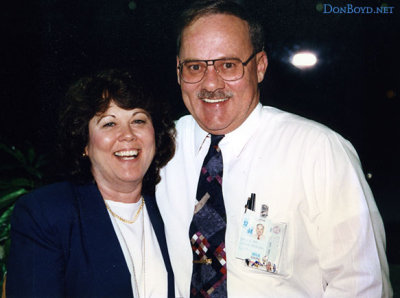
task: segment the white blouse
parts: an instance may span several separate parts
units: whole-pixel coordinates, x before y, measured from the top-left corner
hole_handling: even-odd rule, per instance
[[[167,273],[161,251],[145,205],[144,205],[137,219],[134,223],[126,223],[116,218],[109,212],[112,223],[120,244],[131,275],[131,280],[134,297],[167,297],[168,290],[167,281]],[[141,201],[134,203],[125,203],[105,200],[109,207],[114,213],[127,220],[132,220],[141,205]]]

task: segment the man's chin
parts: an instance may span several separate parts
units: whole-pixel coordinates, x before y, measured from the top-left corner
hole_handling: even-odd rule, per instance
[[[217,135],[225,134],[233,130],[231,129],[230,128],[230,124],[225,123],[221,122],[216,123],[211,121],[205,121],[203,122],[198,122],[203,130],[207,131],[207,132],[212,134]]]

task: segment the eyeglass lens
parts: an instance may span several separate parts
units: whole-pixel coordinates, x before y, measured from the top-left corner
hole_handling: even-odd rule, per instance
[[[240,79],[243,75],[244,69],[243,65],[240,59],[231,58],[227,59],[215,60],[213,64],[216,71],[224,80],[231,81]],[[182,78],[185,82],[194,83],[201,81],[205,74],[207,70],[208,65],[206,61],[186,61],[182,63],[181,72]]]

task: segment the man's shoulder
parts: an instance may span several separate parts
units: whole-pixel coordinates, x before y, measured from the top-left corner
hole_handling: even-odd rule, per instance
[[[195,128],[197,124],[195,120],[191,114],[180,117],[175,123],[176,131],[176,138],[177,144],[179,144],[181,139],[186,141],[183,143],[187,143],[188,139],[193,137],[194,136]]]
[[[331,135],[338,135],[335,131],[323,124],[299,115],[272,107],[268,106],[262,106],[262,115],[261,119],[268,125],[272,127],[276,130],[296,131],[297,133],[304,132],[315,134],[328,136]]]
[[[175,122],[176,127],[177,131],[178,131],[194,127],[195,121],[195,120],[192,115],[188,114],[190,115],[185,115],[180,118],[177,120]]]
[[[299,145],[299,148],[312,148],[312,150],[319,150],[322,152],[346,152],[346,155],[350,154],[358,159],[356,152],[350,141],[346,139],[340,134],[334,130],[323,124],[315,121],[292,113],[269,107],[263,107],[263,115],[264,127],[270,130],[272,138],[278,139],[282,142],[286,142],[292,146]]]

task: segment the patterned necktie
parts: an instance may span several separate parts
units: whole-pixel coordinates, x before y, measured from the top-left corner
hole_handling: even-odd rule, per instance
[[[225,246],[226,215],[222,192],[222,182],[223,166],[222,155],[218,145],[219,142],[225,135],[211,135],[211,142],[209,150],[204,160],[200,175],[196,197],[198,201],[195,207],[194,215],[192,221],[189,231],[189,237],[191,241],[193,252],[193,270],[191,286],[191,297],[227,297],[226,285],[227,283],[227,276]]]

